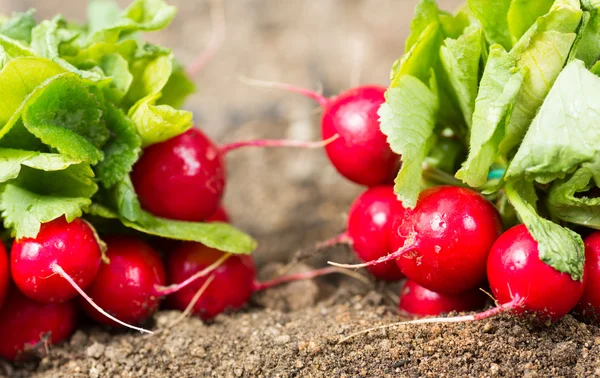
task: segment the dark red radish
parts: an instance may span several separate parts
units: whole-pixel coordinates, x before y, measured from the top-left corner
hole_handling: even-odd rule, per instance
[[[136,238],[128,236],[111,236],[104,239],[107,244],[106,256],[109,262],[102,263],[96,277],[86,291],[90,298],[105,311],[120,320],[132,324],[140,324],[152,315],[159,308],[160,298],[154,294],[154,285],[164,285],[166,281],[166,275],[161,256],[146,243]],[[87,314],[97,322],[112,326],[118,326],[119,324],[101,314],[85,300],[80,298],[80,303]]]
[[[363,261],[371,261],[385,256],[393,252],[391,244],[392,225],[395,219],[404,219],[405,210],[395,194],[392,186],[379,186],[368,189],[355,199],[349,211],[347,233],[349,241],[358,257]],[[397,265],[393,260],[385,263],[366,267],[377,280],[395,281],[404,278]]]
[[[23,294],[36,301],[44,303],[63,302],[73,298],[79,294],[77,290],[63,275],[68,275],[79,287],[84,289],[90,285],[99,270],[101,258],[101,250],[94,231],[88,223],[81,219],[76,219],[69,223],[62,217],[43,224],[36,238],[23,238],[15,241],[12,246],[11,255],[11,266],[12,278]]]
[[[254,283],[256,275],[255,267],[251,257],[246,255],[231,255],[212,271],[214,279],[196,303],[192,312],[204,319],[211,319],[221,312],[242,308],[254,292]],[[222,252],[199,243],[184,242],[167,256],[166,264],[168,281],[172,283],[181,283],[196,273],[205,269],[226,255]],[[184,310],[190,302],[195,294],[203,285],[208,277],[203,277],[167,297],[168,304],[173,308]]]
[[[143,154],[132,170],[131,178],[142,207],[154,215],[166,218],[187,221],[204,221],[217,211],[226,186],[226,170],[224,156],[227,152],[244,147],[291,147],[312,148],[321,147],[337,138],[335,137],[328,141],[315,143],[309,142],[282,140],[262,140],[238,142],[219,147],[205,134],[197,128],[192,128],[184,133],[166,141],[152,145],[144,149]]]
[[[4,303],[7,293],[9,285],[10,277],[9,265],[8,260],[8,256],[4,245],[0,240],[0,310]]]
[[[315,100],[322,106],[323,110],[321,129],[323,139],[327,140],[335,135],[340,135],[337,140],[327,145],[325,149],[330,160],[339,173],[351,181],[361,185],[372,186],[392,183],[400,167],[400,157],[391,150],[386,137],[380,130],[379,117],[377,113],[379,108],[385,101],[384,94],[387,88],[376,85],[366,85],[353,88],[341,93],[337,96],[329,99],[316,92],[288,84],[245,79],[249,84],[278,88],[301,94]]]
[[[437,292],[447,294],[457,294],[476,288],[485,280],[487,257],[492,245],[502,231],[501,219],[495,207],[479,193],[465,188],[450,186],[440,186],[423,190],[415,208],[406,212],[404,217],[397,219],[392,227],[391,245],[393,253],[378,259],[362,264],[351,265],[330,263],[335,266],[347,268],[365,267],[395,260],[405,276],[428,289]]]
[[[439,315],[452,312],[463,312],[476,310],[481,308],[485,305],[487,298],[485,294],[479,289],[474,289],[461,294],[451,295],[437,293],[429,290],[419,285],[413,281],[407,280],[403,287],[400,296],[399,309],[402,314],[415,318],[429,316]]]
[[[229,215],[223,206],[219,206],[215,212],[211,216],[206,219],[206,222],[220,222],[229,223],[230,221]]]
[[[59,303],[41,303],[32,300],[23,295],[16,287],[10,287],[5,305],[0,311],[0,357],[11,361],[15,361],[27,357],[28,352],[44,351],[48,345],[57,344],[67,339],[75,331],[77,314],[75,302],[71,301]]]
[[[206,320],[210,319],[227,310],[236,310],[245,305],[254,292],[264,290],[282,284],[295,281],[309,279],[333,273],[345,273],[345,271],[332,267],[287,275],[264,282],[256,282],[256,271],[252,258],[247,255],[231,255],[206,246],[200,243],[188,242],[183,242],[167,256],[167,276],[172,285],[165,287],[156,287],[156,294],[167,295],[167,303],[173,308],[184,310],[194,301],[191,312]],[[364,281],[364,278],[353,274],[349,275]],[[202,295],[194,299],[199,290],[202,290]]]
[[[584,241],[585,245],[585,269],[587,277],[584,291],[580,300],[574,310],[584,318],[597,324],[600,322],[600,232],[596,231],[587,236]]]

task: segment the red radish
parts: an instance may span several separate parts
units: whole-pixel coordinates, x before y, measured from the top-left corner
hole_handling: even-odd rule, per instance
[[[213,280],[205,289],[192,308],[192,312],[207,320],[227,310],[233,310],[241,308],[247,302],[254,292],[261,291],[284,283],[312,278],[332,273],[345,273],[339,269],[331,267],[287,275],[265,282],[256,282],[256,271],[252,258],[247,255],[230,255],[204,245],[200,243],[184,242],[167,256],[167,271],[168,281],[176,284],[166,287],[157,287],[156,292],[163,295],[168,295],[167,300],[171,307],[183,310],[190,304],[198,290],[202,288],[209,279]]]
[[[229,215],[223,206],[219,206],[213,215],[206,219],[206,222],[220,222],[229,223],[230,221]]]
[[[591,234],[584,240],[585,244],[585,267],[587,280],[583,294],[575,309],[579,313],[586,319],[596,323],[600,322],[600,232],[596,231]]]
[[[166,275],[161,258],[148,244],[134,237],[118,236],[112,236],[104,239],[107,244],[106,256],[110,262],[101,264],[99,271],[91,285],[86,289],[86,293],[93,299],[96,304],[109,313],[120,320],[132,324],[138,324],[146,320],[159,308],[160,298],[154,295],[154,285],[165,285]],[[88,315],[99,323],[114,326],[118,324],[101,314],[85,300],[80,297],[80,303]]]
[[[582,297],[587,280],[588,270],[586,265],[582,281],[573,280],[570,274],[558,271],[540,260],[537,240],[532,237],[525,225],[521,224],[511,228],[502,234],[493,245],[488,258],[487,267],[488,278],[492,293],[499,305],[484,312],[469,315],[446,318],[428,318],[390,324],[360,331],[343,338],[340,342],[345,341],[355,336],[373,331],[406,324],[443,323],[454,323],[486,319],[502,313],[509,312],[516,315],[525,314],[534,314],[542,321],[548,320],[553,322],[559,320],[573,309]]]
[[[362,193],[353,203],[349,211],[347,235],[358,257],[363,261],[370,261],[385,256],[394,251],[391,245],[392,226],[394,219],[404,217],[405,210],[400,201],[398,201],[392,186],[381,186],[371,188]],[[400,280],[403,276],[394,260],[384,263],[366,267],[377,279],[391,281]]]
[[[495,207],[480,194],[468,189],[450,186],[440,186],[427,189],[422,192],[415,208],[406,212],[405,216],[396,220],[392,229],[391,250],[395,252],[381,258],[362,264],[352,265],[331,263],[332,265],[348,268],[366,267],[395,260],[405,276],[428,289],[439,293],[450,294],[461,293],[477,287],[485,280],[487,256],[492,245],[502,231],[501,219]]]
[[[9,271],[8,258],[4,244],[0,240],[0,309],[2,308],[8,290],[10,275]]]
[[[295,147],[310,148],[321,147],[335,139],[317,143],[283,140],[263,140],[238,142],[219,147],[197,128],[193,128],[178,136],[161,143],[155,144],[146,148],[142,156],[135,165],[131,175],[132,181],[143,208],[155,215],[166,218],[187,221],[203,221],[216,212],[224,192],[226,180],[226,171],[224,157],[226,153],[235,149],[252,146],[275,147]]]
[[[288,84],[245,79],[251,84],[278,88],[298,93],[315,100],[322,106],[323,112],[321,130],[323,139],[327,140],[335,135],[339,135],[339,139],[329,144],[325,148],[330,160],[337,170],[348,179],[358,184],[372,186],[392,183],[400,166],[400,157],[391,150],[386,137],[380,130],[379,117],[377,113],[379,108],[385,101],[384,95],[386,88],[381,86],[373,85],[360,86],[348,90],[333,98],[329,99],[316,92]]]
[[[487,299],[484,293],[478,289],[474,289],[461,294],[453,295],[440,294],[427,289],[408,279],[404,285],[400,295],[399,309],[402,313],[412,317],[421,317],[444,314],[454,311],[459,312],[463,312],[475,310],[483,307]]]
[[[14,287],[9,289],[5,305],[0,312],[0,357],[13,361],[26,357],[27,353],[36,350],[43,350],[49,344],[56,344],[66,340],[76,330],[76,306],[73,301],[45,304],[34,301],[26,297]]]
[[[69,276],[81,288],[85,288],[90,285],[97,273],[100,266],[101,256],[101,250],[93,230],[90,225],[81,219],[76,219],[69,223],[62,217],[42,225],[36,238],[24,238],[17,240],[13,243],[11,254],[11,268],[13,280],[21,291],[30,298],[43,303],[64,302],[77,296],[77,290],[68,282],[60,271]]]

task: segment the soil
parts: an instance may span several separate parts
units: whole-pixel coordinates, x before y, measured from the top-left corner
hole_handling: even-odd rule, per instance
[[[364,284],[350,279],[331,278],[295,283],[256,295],[249,307],[235,314],[220,315],[210,325],[191,317],[166,330],[179,314],[161,310],[149,325],[159,332],[152,336],[105,330],[86,323],[66,344],[50,347],[48,357],[16,366],[0,362],[0,378],[82,377],[517,377],[600,377],[600,329],[580,322],[569,315],[553,326],[541,325],[531,321],[504,317],[468,324],[405,326],[380,330],[339,344],[340,340],[356,331],[401,320],[395,311],[399,285]],[[269,80],[281,80],[314,88],[321,82],[325,94],[332,95],[348,87],[360,73],[359,82],[386,84],[391,63],[401,54],[415,0],[224,0],[228,22],[228,38],[216,58],[198,78],[199,92],[190,98],[186,107],[194,112],[196,122],[219,142],[258,138],[318,138],[318,113],[313,102],[276,91],[245,86],[236,79],[239,74]],[[272,261],[289,261],[296,251],[342,232],[349,203],[362,189],[343,180],[329,164],[322,150],[303,151],[248,149],[228,156],[228,190],[225,203],[236,225],[258,238],[260,248],[253,254],[265,279],[278,269]],[[168,0],[181,9],[177,20],[168,30],[150,35],[153,41],[170,46],[184,63],[189,63],[210,37],[208,1]],[[80,0],[0,0],[0,12],[37,8],[40,19],[50,17],[58,11],[81,20],[85,2]],[[323,251],[307,261],[311,266],[322,267],[327,259],[352,262],[351,255],[344,247]],[[438,1],[446,9],[457,7],[459,0]]]
[[[180,313],[169,311],[160,312],[154,318],[155,335],[145,336],[137,334],[108,332],[95,327],[88,327],[76,333],[68,344],[50,348],[50,354],[39,362],[14,368],[6,364],[0,368],[0,376],[13,378],[90,377],[332,377],[583,377],[600,376],[600,329],[580,322],[570,316],[551,326],[538,324],[534,321],[504,317],[467,324],[404,326],[375,331],[340,343],[341,339],[356,331],[399,321],[394,305],[384,294],[390,287],[376,287],[344,279],[334,281],[302,282],[265,292],[246,310],[233,314],[219,316],[209,325],[193,317],[167,329]]]

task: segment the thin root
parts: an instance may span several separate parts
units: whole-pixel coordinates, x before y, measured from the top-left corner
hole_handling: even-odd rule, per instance
[[[182,321],[189,316],[193,309],[193,308],[202,295],[214,279],[215,275],[214,274],[208,277],[208,278],[200,288],[194,295],[192,299],[183,312],[172,322],[164,328],[169,329],[180,323]]]

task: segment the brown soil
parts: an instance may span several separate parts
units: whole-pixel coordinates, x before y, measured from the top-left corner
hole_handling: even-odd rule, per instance
[[[257,301],[270,307],[261,309],[255,304],[241,313],[219,316],[211,325],[194,318],[151,336],[127,333],[110,333],[97,328],[89,328],[77,332],[68,344],[50,349],[50,354],[39,363],[22,366],[15,370],[7,364],[0,368],[0,377],[20,378],[79,377],[388,377],[581,377],[600,376],[600,329],[580,322],[570,316],[550,327],[506,317],[467,324],[404,326],[373,332],[340,344],[340,339],[358,330],[398,321],[394,306],[381,293],[390,288],[375,288],[345,280],[297,283],[264,293]],[[162,329],[180,314],[166,311],[155,316],[155,329]],[[287,313],[288,307],[296,310]]]

